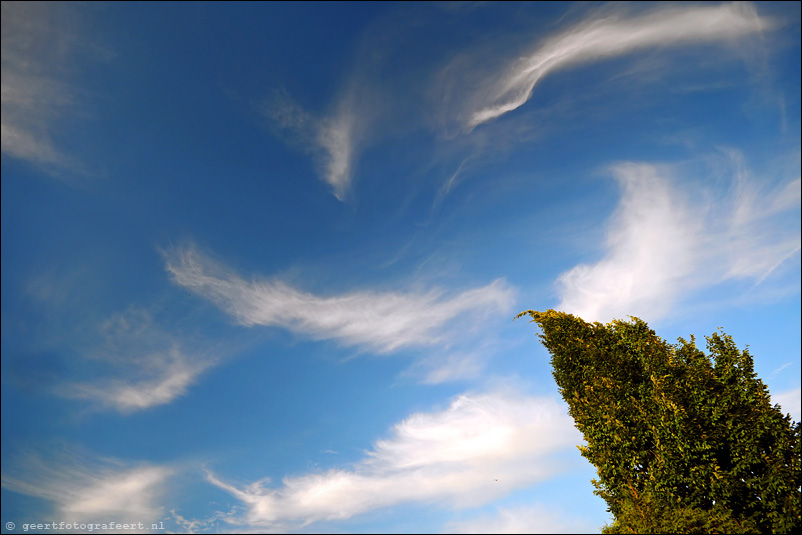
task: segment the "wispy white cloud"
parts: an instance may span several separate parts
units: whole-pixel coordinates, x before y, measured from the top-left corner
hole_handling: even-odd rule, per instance
[[[2,137],[1,147],[4,155],[24,160],[50,171],[61,170],[82,170],[82,164],[57,145],[55,132],[62,127],[64,118],[76,111],[79,92],[70,83],[70,67],[74,65],[76,55],[92,50],[91,55],[99,57],[100,49],[91,47],[85,39],[77,9],[69,5],[45,2],[2,2]]]
[[[437,209],[449,193],[465,178],[461,176],[464,168],[471,158],[465,158],[447,180],[445,180],[437,192],[432,207],[433,211]]]
[[[353,170],[357,148],[358,117],[351,105],[344,101],[336,115],[321,122],[316,133],[316,140],[325,151],[325,156],[323,160],[323,176],[326,182],[332,186],[334,195],[340,200],[344,200],[350,187],[353,176]]]
[[[2,152],[10,156],[47,164],[61,163],[65,157],[53,147],[48,131],[49,121],[71,102],[71,95],[63,85],[49,77],[45,64],[50,58],[37,48],[43,42],[52,42],[52,22],[47,15],[47,8],[42,4],[19,2],[7,2],[2,4]]]
[[[438,356],[422,360],[418,366],[423,369],[422,382],[429,384],[436,384],[458,380],[476,379],[480,376],[485,367],[485,355],[474,352],[459,352],[449,354],[444,357]]]
[[[406,371],[403,375],[415,378],[424,384],[438,384],[457,381],[474,381],[478,379],[487,379],[485,373],[494,359],[516,349],[511,348],[510,340],[504,337],[495,327],[491,330],[487,329],[487,325],[477,324],[475,328],[480,332],[472,333],[469,325],[462,323],[458,335],[459,340],[455,344],[439,349],[428,350],[424,355],[420,355]]]
[[[333,88],[323,109],[312,111],[300,104],[285,91],[275,91],[258,105],[260,113],[282,130],[283,137],[315,158],[320,178],[330,186],[335,197],[342,201],[349,200],[353,190],[361,156],[371,147],[389,137],[397,138],[407,133],[424,128],[427,114],[424,110],[432,59],[441,54],[442,21],[448,20],[448,14],[434,12],[431,4],[421,3],[386,8],[374,13],[354,38],[354,52],[348,68],[339,71],[326,86]],[[432,39],[426,55],[414,52],[415,61],[410,61],[410,42]]]
[[[87,307],[82,295],[76,300],[73,276],[63,280],[52,276],[34,277],[30,290],[33,297],[48,307],[45,313],[48,320],[41,337],[44,350],[54,352],[58,355],[70,350],[81,357],[72,362],[71,369],[91,368],[90,379],[76,381],[68,374],[48,380],[48,387],[56,396],[89,401],[91,410],[108,409],[129,413],[165,404],[185,394],[202,373],[218,362],[218,355],[208,340],[198,341],[197,336],[178,336],[154,319],[152,312],[145,308],[133,307],[99,321],[95,319],[65,317],[66,310],[71,311],[78,306]],[[15,371],[16,378],[24,383],[27,376],[37,377],[40,363],[33,359]]]
[[[218,511],[208,517],[200,519],[194,518],[190,519],[185,517],[178,513],[175,509],[171,509],[170,513],[174,520],[178,528],[178,533],[224,533],[229,532],[221,528],[221,522],[227,522],[230,524],[230,518],[235,517],[237,511],[222,512]]]
[[[356,291],[335,296],[320,296],[299,290],[281,281],[268,279],[248,281],[193,248],[175,249],[167,255],[167,268],[175,283],[212,302],[244,326],[276,326],[316,339],[334,339],[348,345],[362,346],[381,352],[387,352],[406,346],[426,345],[446,341],[444,331],[449,323],[459,317],[462,323],[470,313],[482,317],[492,314],[506,313],[513,304],[513,290],[501,279],[488,285],[448,296],[437,290],[421,293],[411,293]]]
[[[791,362],[787,362],[782,365],[771,372],[770,377],[771,377],[775,376],[783,370],[793,365],[793,363]]]
[[[787,391],[772,395],[772,401],[775,403],[780,405],[784,413],[790,413],[791,417],[797,422],[802,421],[802,389],[798,387],[797,388]]]
[[[779,229],[772,217],[794,209],[798,211],[802,203],[802,182],[799,177],[786,183],[780,188],[773,191],[766,191],[764,186],[752,178],[741,154],[736,151],[728,150],[724,151],[734,167],[734,185],[731,202],[732,208],[726,220],[729,225],[725,229],[729,255],[729,267],[728,276],[737,277],[754,277],[761,282],[790,257],[800,251],[800,233]]]
[[[465,126],[469,131],[481,124],[496,118],[523,105],[531,96],[535,85],[545,76],[556,71],[581,64],[627,54],[650,47],[662,47],[714,42],[733,43],[735,38],[764,30],[772,24],[768,19],[759,17],[751,3],[724,3],[718,6],[689,6],[660,8],[643,15],[629,17],[610,13],[603,17],[590,19],[548,39],[529,55],[516,61],[502,74],[478,89],[470,98],[470,106],[465,118]]]
[[[143,532],[149,532],[151,525],[163,515],[162,499],[167,481],[174,471],[167,466],[147,465],[129,466],[114,460],[96,460],[88,462],[64,454],[44,461],[41,457],[32,455],[13,464],[13,473],[3,473],[2,486],[12,491],[48,500],[53,504],[55,518],[63,522],[102,523],[118,521],[142,522],[145,526]]]
[[[124,413],[129,413],[169,403],[184,394],[203,372],[218,362],[207,350],[198,349],[204,344],[194,343],[188,338],[181,340],[159,325],[147,309],[133,307],[123,313],[114,315],[103,322],[97,329],[98,341],[88,347],[85,356],[92,361],[100,361],[112,367],[112,374],[99,377],[87,382],[66,384],[57,393],[73,399],[84,399],[99,403],[101,408],[111,408]],[[181,345],[189,345],[193,348],[190,355]]]
[[[730,154],[730,168],[734,176],[732,194],[728,197],[695,184],[693,199],[679,188],[677,179],[670,167],[645,164],[626,163],[615,166],[611,171],[623,190],[621,200],[609,224],[603,258],[595,264],[577,266],[559,276],[560,308],[590,320],[605,320],[632,315],[655,319],[669,314],[673,305],[693,289],[733,279],[750,278],[759,283],[790,257],[800,254],[800,234],[798,225],[790,227],[780,218],[799,205],[799,179],[792,180],[772,190],[758,189],[755,181],[739,159]]]
[[[167,352],[150,354],[140,358],[140,365],[125,378],[116,377],[110,378],[106,377],[92,382],[71,384],[62,388],[60,392],[63,396],[75,399],[85,399],[98,402],[103,406],[113,408],[124,413],[128,413],[168,403],[185,394],[190,386],[194,383],[202,372],[213,363],[209,361],[194,362],[180,351],[179,347],[173,347]]]
[[[345,96],[338,101],[335,111],[328,115],[316,116],[304,109],[284,91],[275,91],[270,98],[265,99],[259,106],[260,112],[274,123],[290,142],[313,156],[322,179],[331,186],[332,192],[338,200],[344,201],[350,189],[353,176],[355,160],[358,150],[364,125],[368,118],[364,113],[357,113],[355,105],[353,92],[347,92]]]
[[[622,189],[622,197],[617,211],[609,225],[605,247],[606,253],[603,259],[592,265],[579,265],[559,277],[561,301],[559,309],[575,313],[589,321],[605,318],[640,314],[648,318],[664,315],[669,310],[677,290],[694,271],[694,260],[699,254],[701,228],[698,221],[686,207],[661,170],[654,166],[645,164],[622,164],[612,170]]]
[[[450,522],[445,526],[444,533],[530,534],[535,533],[593,533],[599,531],[601,526],[591,524],[578,515],[541,505],[532,505],[513,507],[500,507],[493,513],[480,516],[469,520]]]
[[[378,441],[362,460],[351,467],[285,478],[279,487],[271,487],[266,479],[241,488],[226,482],[213,473],[208,474],[209,481],[232,494],[246,506],[246,514],[237,521],[253,526],[287,529],[291,526],[325,520],[344,519],[382,507],[414,501],[460,508],[486,503],[510,492],[546,479],[565,468],[551,456],[581,439],[562,405],[555,399],[497,394],[468,394],[457,397],[444,411],[414,414],[395,426],[390,438]]]

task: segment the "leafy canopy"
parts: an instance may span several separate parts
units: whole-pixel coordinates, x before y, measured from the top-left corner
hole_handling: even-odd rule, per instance
[[[551,354],[554,378],[576,424],[587,444],[578,449],[597,468],[596,493],[606,501],[615,521],[604,529],[608,533],[652,532],[689,533],[787,533],[800,526],[800,424],[771,404],[768,389],[754,372],[752,355],[737,348],[730,335],[715,333],[707,338],[708,355],[696,347],[693,336],[674,345],[665,342],[641,320],[588,323],[576,316],[552,310],[541,312],[529,310],[516,317],[528,315],[541,329],[540,339]]]

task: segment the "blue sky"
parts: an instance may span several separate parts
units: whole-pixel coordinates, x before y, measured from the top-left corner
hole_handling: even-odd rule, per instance
[[[549,358],[529,323],[511,321],[520,310],[557,308],[600,322],[638,315],[668,341],[694,334],[700,339],[721,327],[754,355],[756,369],[783,410],[800,420],[800,3],[784,3],[102,3],[2,3],[2,530],[19,533],[25,523],[160,523],[154,532],[594,532],[609,520],[603,501],[591,493],[594,471],[575,448],[581,442],[550,375]]]

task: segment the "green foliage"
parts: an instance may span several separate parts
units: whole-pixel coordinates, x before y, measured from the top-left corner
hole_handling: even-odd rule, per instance
[[[641,320],[588,323],[568,313],[524,311],[541,328],[540,338],[552,356],[553,375],[578,429],[582,432],[587,444],[578,449],[597,468],[596,493],[606,501],[615,521],[603,530],[607,533],[788,533],[800,526],[800,454],[801,448],[800,425],[771,404],[768,389],[754,372],[753,361],[747,350],[739,351],[731,337],[722,332],[707,337],[708,355],[696,347],[694,338],[671,345],[661,339]]]

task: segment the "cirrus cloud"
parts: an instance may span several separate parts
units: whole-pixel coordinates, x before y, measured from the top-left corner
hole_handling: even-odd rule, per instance
[[[529,55],[518,60],[504,73],[493,78],[470,97],[470,106],[465,119],[465,128],[469,131],[484,123],[520,107],[530,98],[536,84],[550,73],[582,64],[631,53],[647,48],[718,42],[725,43],[742,36],[757,33],[771,26],[771,20],[758,16],[750,3],[724,3],[718,6],[691,6],[660,8],[646,14],[632,17],[614,15],[588,20],[548,39]]]
[[[167,269],[175,283],[212,302],[244,326],[277,326],[314,339],[335,339],[347,345],[360,346],[384,353],[408,346],[428,345],[446,340],[444,330],[451,321],[468,314],[483,316],[508,312],[513,304],[513,291],[501,278],[485,286],[448,296],[438,290],[421,293],[358,291],[332,296],[320,296],[300,290],[278,280],[265,279],[248,281],[190,246],[167,253]]]
[[[630,315],[656,319],[669,314],[673,305],[695,289],[737,279],[752,279],[758,285],[788,260],[800,254],[800,234],[798,224],[789,226],[784,218],[800,203],[800,179],[796,178],[772,187],[759,186],[736,151],[725,151],[731,187],[729,196],[715,195],[695,184],[693,197],[678,185],[682,183],[671,166],[629,162],[614,165],[610,170],[622,189],[621,199],[608,225],[603,257],[595,264],[580,264],[561,274],[558,279],[560,309],[576,314],[590,321],[605,321]]]
[[[3,473],[2,486],[12,491],[47,500],[52,503],[60,521],[90,524],[129,519],[133,522],[142,522],[145,526],[142,532],[149,532],[152,523],[156,522],[164,513],[161,501],[167,481],[175,471],[167,466],[145,465],[131,466],[112,459],[87,461],[63,453],[46,461],[40,456],[30,455],[13,465],[17,473]]]
[[[247,508],[243,517],[228,519],[234,523],[269,529],[285,529],[318,521],[344,519],[376,509],[406,502],[428,502],[455,508],[478,506],[498,498],[512,491],[544,480],[565,468],[552,457],[582,439],[564,408],[556,399],[507,394],[464,394],[455,398],[447,408],[441,411],[414,414],[393,427],[390,438],[378,441],[362,460],[350,467],[284,478],[280,486],[274,487],[265,479],[243,487],[225,482],[210,471],[207,480],[240,500]]]

